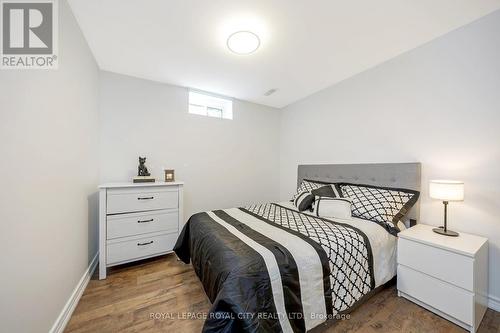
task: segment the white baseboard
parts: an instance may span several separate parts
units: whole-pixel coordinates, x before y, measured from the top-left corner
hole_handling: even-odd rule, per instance
[[[498,312],[500,312],[500,298],[494,297],[496,296],[489,295],[488,300],[488,306],[489,308],[494,310]]]
[[[64,330],[85,289],[88,284],[93,273],[97,266],[99,253],[97,253],[91,262],[89,266],[76,286],[67,302],[66,303],[54,324],[49,332],[52,333],[63,333]]]

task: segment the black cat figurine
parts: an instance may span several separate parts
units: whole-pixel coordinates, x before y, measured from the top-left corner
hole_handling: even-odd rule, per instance
[[[148,172],[148,170],[146,166],[145,167],[146,157],[139,157],[138,175],[139,176],[148,176],[152,175]]]

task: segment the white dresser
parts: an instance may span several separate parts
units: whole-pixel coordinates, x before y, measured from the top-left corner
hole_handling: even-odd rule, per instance
[[[450,237],[437,234],[432,231],[433,226],[420,224],[399,233],[398,246],[398,259],[397,280],[398,294],[426,308],[468,330],[474,332],[478,329],[487,307],[488,277],[488,243],[486,238],[464,233],[460,233],[459,237]]]
[[[106,268],[112,266],[168,253],[172,251],[180,232],[184,226],[183,205],[183,182],[157,182],[153,183],[114,183],[100,185],[99,209],[99,279],[106,279]]]

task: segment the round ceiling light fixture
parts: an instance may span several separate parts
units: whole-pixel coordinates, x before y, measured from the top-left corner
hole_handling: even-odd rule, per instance
[[[250,54],[254,52],[259,48],[260,44],[260,40],[258,36],[254,33],[249,31],[239,31],[230,35],[227,40],[227,47],[233,52],[240,55],[246,55]]]

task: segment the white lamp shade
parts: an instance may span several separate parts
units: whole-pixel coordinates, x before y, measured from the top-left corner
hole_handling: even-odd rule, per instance
[[[430,182],[429,191],[430,197],[434,199],[438,199],[444,201],[464,201],[464,183],[460,181],[444,180],[431,180]]]

